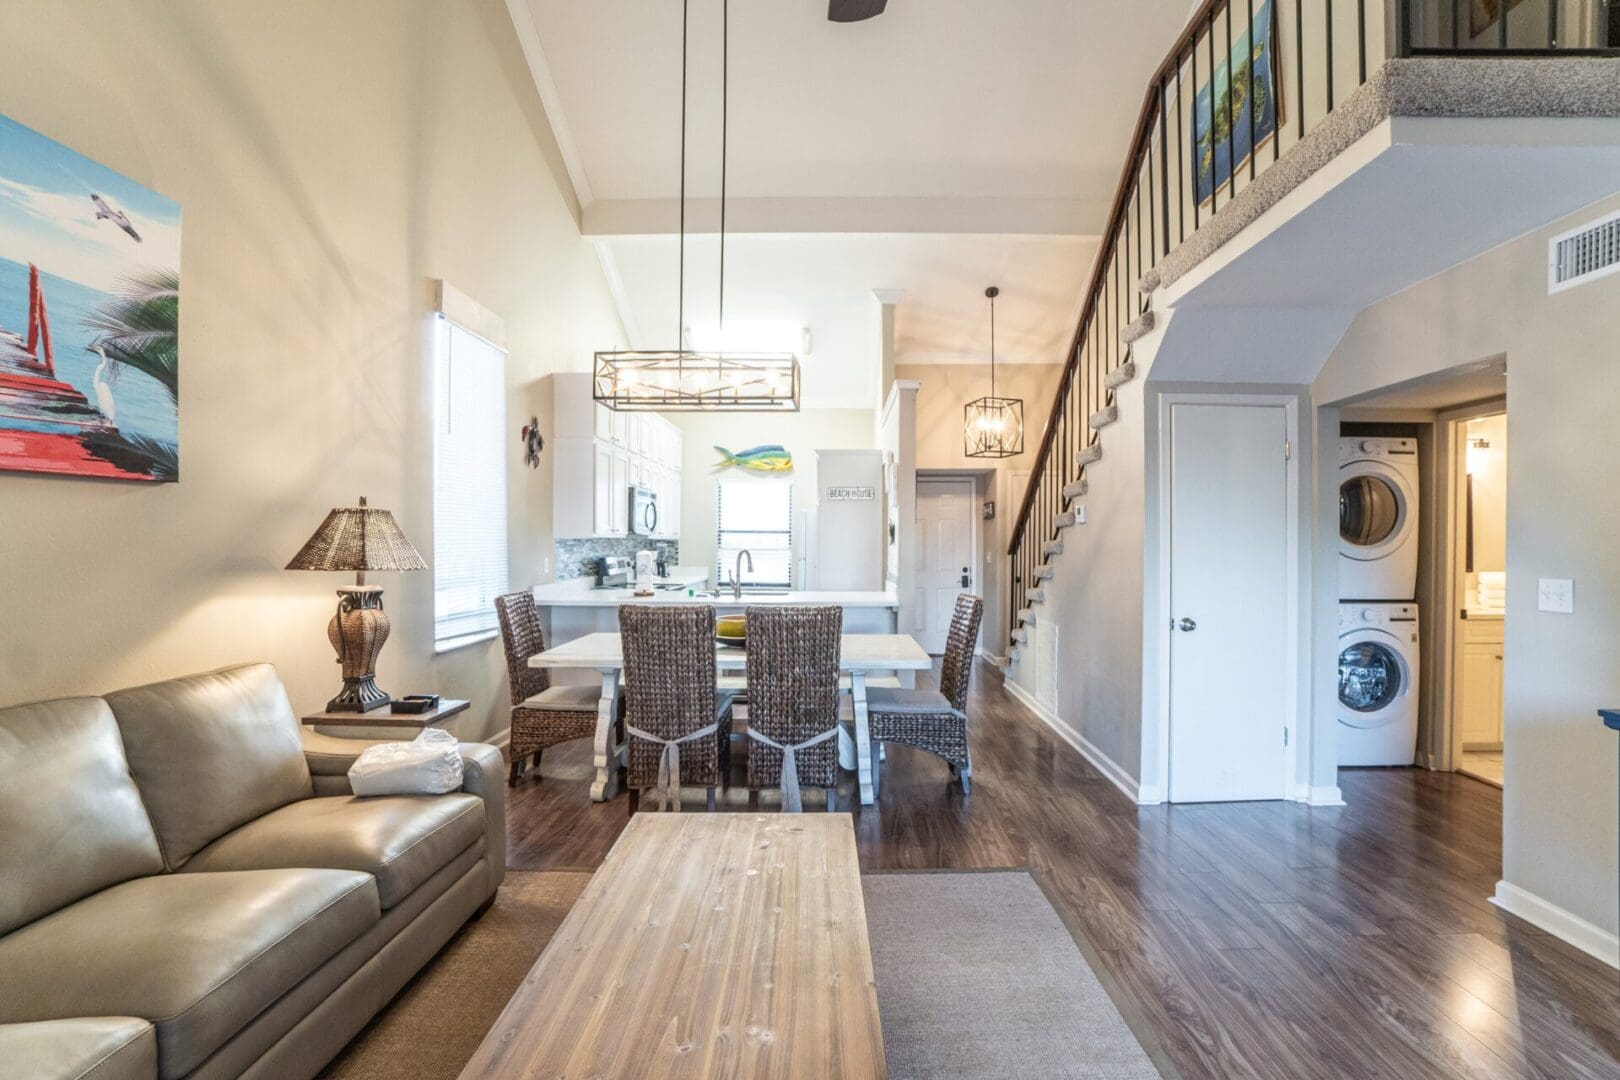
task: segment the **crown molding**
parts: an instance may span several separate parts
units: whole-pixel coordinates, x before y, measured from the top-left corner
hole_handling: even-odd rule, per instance
[[[594,201],[591,187],[564,111],[560,93],[552,77],[528,0],[506,0],[506,5],[528,67],[550,125],[583,218],[586,209]]]

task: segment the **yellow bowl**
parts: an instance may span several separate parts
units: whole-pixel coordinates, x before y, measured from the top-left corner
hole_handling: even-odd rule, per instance
[[[716,621],[716,640],[722,644],[734,646],[743,646],[746,641],[746,615],[727,615],[718,617]]]

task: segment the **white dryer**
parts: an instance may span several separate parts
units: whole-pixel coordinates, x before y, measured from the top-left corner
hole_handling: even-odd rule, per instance
[[[1407,438],[1361,437],[1340,439],[1339,461],[1340,577],[1340,600],[1411,600],[1415,597],[1418,558],[1419,474],[1416,439]]]
[[[1419,632],[1418,609],[1415,604],[1342,603],[1339,612],[1338,762],[1340,766],[1410,765],[1414,763],[1418,717]]]

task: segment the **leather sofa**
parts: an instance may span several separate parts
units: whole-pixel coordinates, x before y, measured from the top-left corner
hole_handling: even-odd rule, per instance
[[[305,733],[272,666],[258,663],[93,697],[54,700],[0,710],[0,1075],[45,1079],[91,1077],[102,1080],[244,1077],[313,1077],[468,920],[491,902],[504,874],[504,767],[498,749],[463,743],[463,790],[440,796],[356,798],[345,776],[362,743]]]

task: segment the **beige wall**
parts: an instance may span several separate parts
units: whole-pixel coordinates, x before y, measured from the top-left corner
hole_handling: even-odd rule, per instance
[[[300,709],[321,706],[339,682],[324,630],[341,577],[281,570],[328,509],[363,494],[394,511],[407,534],[432,562],[427,341],[430,278],[441,276],[505,318],[509,330],[511,583],[538,581],[551,550],[549,472],[519,467],[518,424],[532,414],[550,416],[540,380],[549,371],[585,367],[592,348],[619,345],[621,332],[595,257],[579,233],[559,158],[501,0],[293,0],[266,5],[177,0],[11,0],[0,94],[6,114],[181,202],[184,212],[180,484],[153,487],[0,473],[0,702],[91,692],[257,658],[278,664]],[[390,692],[430,690],[473,699],[475,733],[504,729],[505,690],[497,642],[433,656],[431,573],[378,574],[395,625],[379,676]]]
[[[713,568],[715,558],[716,520],[715,480],[729,471],[714,468],[720,457],[716,445],[737,453],[761,444],[782,444],[793,456],[792,482],[794,514],[816,504],[815,451],[821,449],[868,449],[874,446],[874,418],[870,410],[816,410],[779,414],[732,414],[694,413],[669,415],[683,432],[680,564]]]
[[[1620,446],[1611,438],[1620,379],[1613,352],[1620,337],[1620,277],[1612,276],[1549,297],[1546,274],[1548,237],[1620,208],[1620,199],[1611,199],[1390,297],[1359,315],[1315,382],[1315,400],[1330,401],[1505,353],[1507,361],[1507,423],[1513,447],[1507,462],[1507,601],[1504,692],[1505,758],[1503,877],[1506,882],[1611,934],[1615,933],[1617,775],[1614,734],[1601,726],[1594,710],[1620,702],[1620,620],[1620,563],[1612,538],[1620,532],[1620,505],[1612,479],[1620,470]],[[1576,611],[1558,615],[1537,610],[1537,578],[1573,578]]]
[[[965,473],[988,469],[994,471],[981,481],[981,497],[996,501],[996,518],[983,523],[980,548],[987,561],[979,568],[986,608],[981,645],[994,656],[1006,654],[1008,611],[1006,584],[1009,566],[1006,550],[1024,488],[1012,478],[1031,470],[1062,369],[1059,365],[997,365],[996,394],[1024,399],[1025,453],[1000,460],[968,458],[964,452],[964,406],[968,401],[990,394],[989,365],[933,365],[901,364],[896,367],[896,378],[917,382],[917,469],[922,470],[959,470]]]

